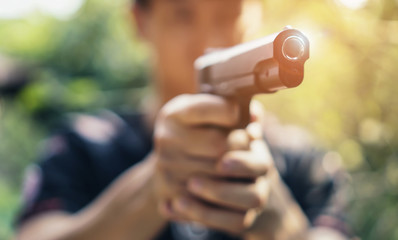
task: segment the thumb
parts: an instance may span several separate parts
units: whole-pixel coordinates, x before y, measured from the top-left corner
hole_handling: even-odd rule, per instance
[[[252,100],[250,103],[250,113],[252,122],[257,122],[262,123],[264,119],[265,115],[265,111],[263,105],[260,101],[256,100]]]

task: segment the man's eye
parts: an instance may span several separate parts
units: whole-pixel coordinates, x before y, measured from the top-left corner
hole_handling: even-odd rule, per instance
[[[213,21],[213,29],[217,31],[221,31],[225,33],[225,32],[232,31],[236,28],[237,24],[237,23],[236,19],[226,18],[218,18]]]
[[[194,12],[191,10],[187,8],[178,8],[174,13],[174,19],[179,22],[184,24],[188,24],[193,23],[194,19]]]

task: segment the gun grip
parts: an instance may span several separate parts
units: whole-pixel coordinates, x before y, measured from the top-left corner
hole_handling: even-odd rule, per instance
[[[251,97],[241,97],[235,100],[237,100],[238,101],[240,109],[240,117],[239,122],[237,126],[238,129],[245,129],[247,126],[251,121],[250,107]]]

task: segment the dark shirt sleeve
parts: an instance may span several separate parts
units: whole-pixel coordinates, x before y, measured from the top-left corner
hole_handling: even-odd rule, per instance
[[[128,122],[114,114],[108,113],[101,117],[82,115],[76,116],[71,124],[64,128],[65,130],[48,140],[44,147],[41,160],[29,170],[25,181],[22,210],[15,224],[19,225],[31,218],[42,213],[50,211],[62,211],[70,213],[74,213],[82,209],[95,199],[116,178],[127,169],[143,159],[151,149],[150,138],[142,130],[141,117],[133,116]]]
[[[45,147],[45,154],[39,162],[29,169],[28,175],[25,181],[24,192],[24,205],[20,216],[17,221],[18,225],[32,217],[43,212],[57,210],[72,213],[76,212],[88,203],[92,198],[93,193],[90,187],[90,169],[88,160],[84,150],[80,149],[82,145],[77,135],[71,132],[55,136],[49,139]]]

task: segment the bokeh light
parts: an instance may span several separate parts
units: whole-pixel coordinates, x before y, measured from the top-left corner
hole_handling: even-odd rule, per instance
[[[365,6],[367,2],[367,0],[334,0],[338,3],[348,8],[353,9],[359,9]]]
[[[85,0],[21,0],[0,0],[0,18],[7,19],[11,19],[24,18],[37,11],[47,14],[59,19],[66,19],[70,17],[79,10]]]

